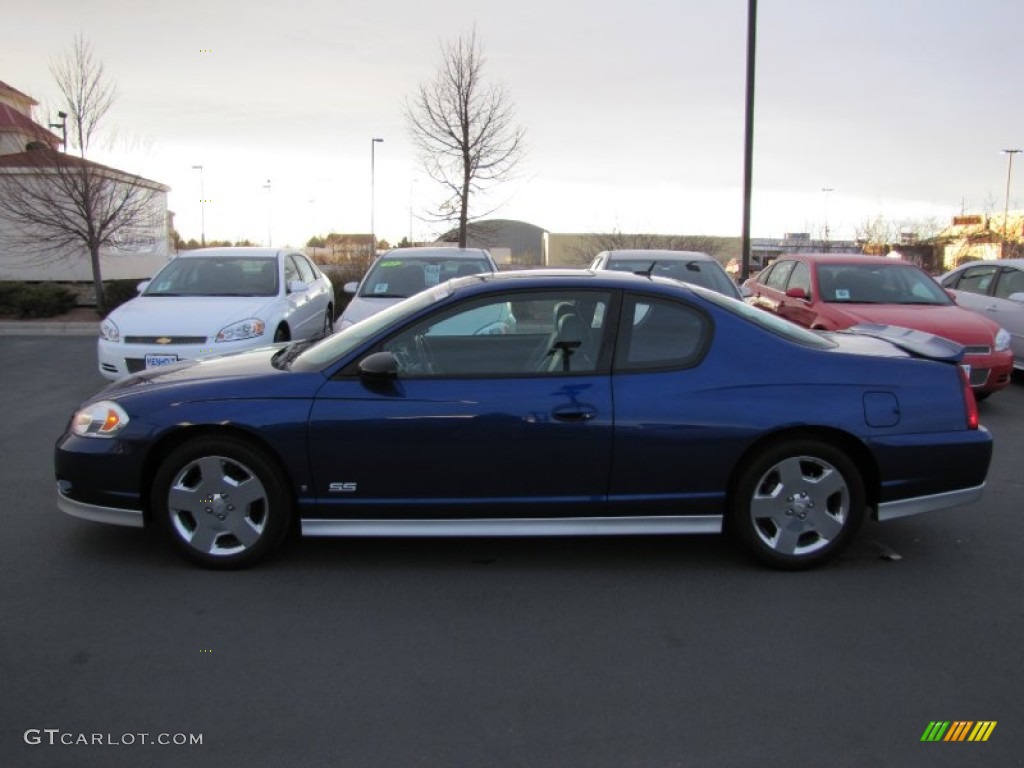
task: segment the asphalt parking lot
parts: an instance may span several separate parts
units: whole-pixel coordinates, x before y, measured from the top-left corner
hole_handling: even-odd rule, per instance
[[[77,403],[101,387],[92,337],[0,336],[0,369],[7,406],[0,427],[0,502],[5,524],[0,537],[0,766],[778,766],[1024,766],[1022,531],[1024,384],[1018,382],[981,405],[982,419],[997,440],[986,496],[976,505],[866,527],[857,543],[837,563],[811,573],[776,573],[751,565],[720,537],[545,540],[308,540],[292,542],[276,559],[250,572],[214,573],[186,566],[154,535],[69,519],[54,506],[52,445]],[[933,721],[996,721],[987,742],[921,742]]]

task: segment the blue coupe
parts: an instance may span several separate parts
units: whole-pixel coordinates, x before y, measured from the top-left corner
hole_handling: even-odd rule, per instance
[[[167,366],[134,375],[105,388],[76,412],[54,450],[59,507],[71,515],[107,523],[158,527],[184,556],[201,565],[220,568],[247,566],[270,554],[293,532],[311,536],[408,536],[729,533],[757,559],[779,568],[804,568],[824,563],[849,544],[866,515],[884,520],[976,501],[983,490],[993,447],[960,364],[962,347],[921,332],[875,325],[836,333],[812,332],[711,291],[663,278],[612,272],[526,271],[469,276],[437,285],[319,342],[285,344]]]

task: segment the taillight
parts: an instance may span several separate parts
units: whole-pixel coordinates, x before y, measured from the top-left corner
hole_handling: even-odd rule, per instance
[[[962,367],[958,367],[961,381],[967,420],[967,428],[973,430],[978,430],[980,421],[977,402],[966,371]]]

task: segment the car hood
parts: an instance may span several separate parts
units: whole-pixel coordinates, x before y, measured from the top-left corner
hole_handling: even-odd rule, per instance
[[[341,316],[340,321],[354,323],[358,322],[379,312],[386,308],[404,300],[403,298],[379,298],[355,296],[350,302]]]
[[[844,326],[871,324],[898,326],[923,331],[950,339],[968,346],[993,344],[997,327],[993,321],[955,305],[946,306],[928,305],[883,305],[859,304],[838,306],[831,304],[847,321]]]
[[[118,327],[122,335],[171,335],[212,336],[229,324],[259,315],[273,297],[218,296],[212,297],[155,297],[139,296],[120,306],[111,313],[110,318]]]

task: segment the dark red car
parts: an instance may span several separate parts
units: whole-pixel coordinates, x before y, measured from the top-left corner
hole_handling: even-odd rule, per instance
[[[994,322],[958,306],[938,283],[918,266],[903,260],[884,257],[843,254],[796,254],[781,256],[775,263],[744,284],[750,290],[749,303],[811,329],[840,330],[861,324],[886,324],[924,331],[954,340],[966,347],[963,362],[976,395],[984,397],[1007,386],[1010,382],[1013,363],[1009,333]]]

